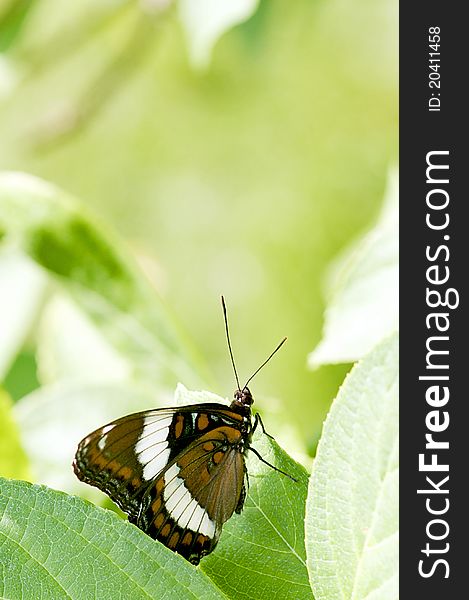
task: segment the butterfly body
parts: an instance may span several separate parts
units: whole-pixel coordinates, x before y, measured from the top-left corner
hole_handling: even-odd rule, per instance
[[[157,409],[126,416],[96,430],[81,441],[77,450],[73,467],[79,479],[104,491],[129,515],[129,520],[153,538],[157,539],[196,565],[204,555],[213,551],[219,539],[223,524],[236,512],[241,513],[246,495],[247,474],[245,459],[257,421],[251,414],[252,396],[248,388],[236,391],[234,399],[230,406],[217,403],[198,404],[168,409]]]

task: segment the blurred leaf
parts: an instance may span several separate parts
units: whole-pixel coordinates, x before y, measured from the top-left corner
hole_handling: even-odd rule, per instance
[[[40,269],[25,257],[9,251],[1,251],[0,256],[0,330],[1,334],[0,343],[0,381],[4,378],[16,356],[21,349],[37,317],[43,301],[46,284],[46,278]]]
[[[47,150],[86,129],[107,103],[116,97],[125,80],[127,86],[132,76],[139,72],[141,63],[145,57],[149,55],[157,37],[157,27],[158,19],[149,13],[133,10],[135,23],[129,23],[129,32],[126,40],[105,63],[102,67],[88,83],[85,90],[73,101],[64,105],[55,105],[52,110],[39,118],[32,132],[33,141],[32,145],[36,152]],[[114,7],[116,10],[102,16],[104,23],[114,16],[118,16],[122,8],[132,7],[131,3],[125,2],[120,6]],[[63,46],[57,41],[53,45],[58,44],[62,51]],[[56,63],[56,54],[52,62]]]
[[[7,97],[11,94],[15,87],[17,82],[18,76],[17,71],[11,61],[7,56],[0,54],[0,101]]]
[[[37,375],[37,367],[36,358],[34,352],[29,349],[23,349],[17,356],[4,380],[4,387],[14,402],[38,388],[40,385]]]
[[[25,479],[29,478],[28,460],[21,445],[16,425],[11,411],[12,405],[10,400],[6,393],[0,389],[0,475],[7,477],[14,477],[20,479]]]
[[[141,389],[135,384],[107,384],[74,382],[46,386],[23,398],[16,403],[14,410],[21,434],[22,442],[31,464],[32,473],[35,481],[95,500],[102,500],[101,493],[87,485],[81,483],[75,476],[71,467],[78,443],[88,433],[112,420],[133,412],[157,407],[163,403],[168,403],[168,399],[161,395],[158,399],[153,393]]]
[[[200,386],[202,368],[180,335],[156,293],[123,246],[123,242],[106,232],[103,225],[96,225],[83,209],[62,191],[34,177],[18,173],[6,173],[0,176],[0,228],[35,261],[56,277],[58,281],[73,297],[78,304],[97,325],[100,330],[121,353],[132,361],[137,371],[160,386],[172,387],[179,379]]]
[[[397,173],[392,173],[389,178],[388,187],[382,213],[376,226],[338,260],[333,268],[330,278],[330,297],[325,314],[325,322],[322,340],[308,358],[309,365],[314,368],[322,364],[353,362],[366,354],[382,339],[398,328],[398,239],[398,180]]]
[[[353,600],[396,600],[398,596],[398,338],[396,333],[381,344],[353,368],[340,391],[326,420],[310,480],[306,512],[306,542],[310,580],[317,600],[339,600],[347,597]]]
[[[135,600],[142,598],[215,599],[225,598],[201,571],[111,512],[93,506],[85,501],[43,487],[21,482],[1,479],[0,484],[0,565],[4,565],[0,586],[0,596],[6,598],[50,598],[56,600],[60,598],[88,599],[131,598]]]
[[[14,42],[17,37],[28,14],[29,10],[33,4],[32,0],[10,0],[5,7],[0,5],[0,52],[3,52],[9,48]]]
[[[247,20],[257,10],[258,0],[226,0],[222,2],[215,0],[178,0],[179,16],[186,33],[191,63],[196,68],[206,68],[209,64],[213,47],[221,36],[232,27]]]
[[[65,295],[56,294],[48,303],[43,313],[38,331],[38,369],[41,382],[46,384],[66,380],[78,380],[82,383],[93,382],[113,383],[119,381],[127,381],[131,378],[132,367],[122,354],[118,353],[99,332],[95,325],[79,307]]]

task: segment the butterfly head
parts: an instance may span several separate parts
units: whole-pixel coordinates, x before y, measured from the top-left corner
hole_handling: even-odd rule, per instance
[[[234,399],[230,407],[237,412],[240,412],[246,415],[250,413],[250,408],[254,401],[254,400],[250,391],[246,386],[242,389],[237,389],[234,394]]]

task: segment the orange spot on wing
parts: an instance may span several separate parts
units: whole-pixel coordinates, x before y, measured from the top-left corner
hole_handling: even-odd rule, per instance
[[[129,480],[132,475],[132,469],[126,465],[119,470],[119,474],[122,478],[127,480],[128,478]]]
[[[209,441],[205,443],[204,442],[203,447],[204,451],[209,452],[213,451],[215,447],[215,444],[211,441]]]
[[[190,545],[192,541],[193,537],[192,533],[188,532],[187,532],[184,537],[181,543],[184,545]]]
[[[197,428],[200,430],[207,428],[209,424],[209,420],[207,414],[203,413],[200,413],[197,419]]]
[[[105,467],[108,461],[96,447],[92,447],[89,452],[89,454],[90,462],[96,465],[101,468]]]
[[[122,465],[116,460],[113,460],[109,462],[106,468],[114,473],[117,473],[121,468]]]
[[[222,460],[224,456],[224,452],[220,451],[217,451],[213,456],[213,461],[215,464],[219,464]]]
[[[179,532],[174,532],[169,540],[168,545],[169,548],[175,548],[179,540],[180,535]]]
[[[163,537],[167,537],[169,534],[171,530],[171,526],[168,522],[162,529],[160,533],[161,536]]]
[[[152,503],[151,508],[154,514],[158,513],[160,509],[162,504],[162,500],[161,497],[159,497]]]
[[[224,427],[226,428],[222,428],[226,437],[229,442],[234,444],[234,443],[238,442],[241,438],[242,437],[241,432],[233,427]]]
[[[160,513],[156,518],[154,522],[154,525],[157,529],[161,527],[164,521],[164,517],[163,513]]]
[[[174,431],[175,433],[175,437],[178,438],[180,437],[183,431],[184,425],[184,418],[182,415],[178,415],[177,418]]]
[[[208,541],[209,543],[209,539],[208,537],[201,534],[200,533],[197,537],[197,544],[199,544],[202,546],[204,546]]]
[[[230,411],[224,411],[221,413],[233,420],[243,421],[243,416],[237,413]]]

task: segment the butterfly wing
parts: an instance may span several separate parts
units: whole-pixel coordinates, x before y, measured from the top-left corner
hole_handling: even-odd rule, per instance
[[[176,414],[173,409],[161,409],[132,414],[105,425],[90,434],[81,441],[78,447],[73,465],[75,473],[79,479],[104,491],[118,504],[121,509],[133,517],[138,516],[141,500],[151,473],[155,475],[166,466],[169,456],[169,448],[170,428]]]
[[[242,418],[224,405],[214,403],[169,409],[159,409],[126,416],[98,429],[80,442],[73,466],[78,478],[106,492],[129,516],[129,520],[153,537],[197,564],[202,556],[212,551],[218,540],[222,525],[240,505],[240,499],[244,497],[244,475],[243,434],[241,430]]]
[[[239,430],[230,426],[221,426],[206,433],[181,452],[165,469],[148,490],[142,504],[142,512],[135,522],[143,530],[195,564],[199,562],[201,557],[212,552],[218,541],[224,522],[229,519],[244,497],[244,483],[245,471],[244,456],[239,445],[242,435]]]

